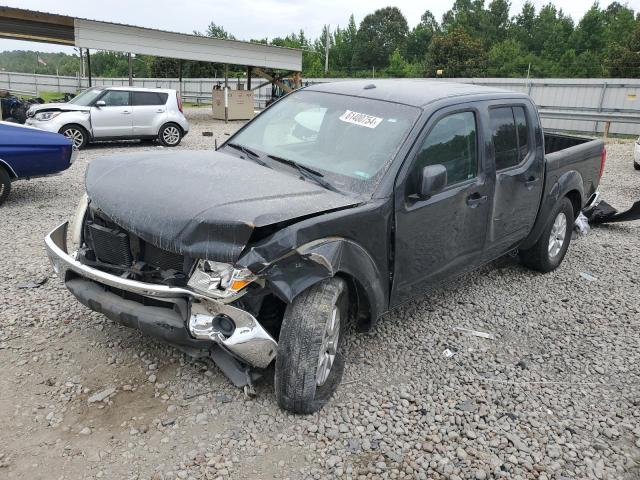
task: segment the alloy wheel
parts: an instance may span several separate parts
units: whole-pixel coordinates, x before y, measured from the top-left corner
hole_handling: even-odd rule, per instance
[[[164,142],[169,145],[173,145],[177,144],[180,138],[180,133],[177,127],[173,126],[169,126],[164,129],[162,133],[162,137]]]
[[[319,355],[318,364],[316,374],[316,385],[321,386],[326,382],[330,374],[336,357],[338,344],[340,333],[340,311],[338,307],[334,305],[330,316],[327,322],[323,333],[323,337]]]
[[[68,138],[72,141],[74,148],[77,149],[81,147],[84,141],[84,136],[83,132],[78,129],[73,128],[69,128],[64,131],[64,136]]]
[[[548,254],[551,259],[555,258],[560,252],[564,243],[566,234],[567,220],[566,216],[564,212],[560,212],[555,219],[551,229],[548,247]]]

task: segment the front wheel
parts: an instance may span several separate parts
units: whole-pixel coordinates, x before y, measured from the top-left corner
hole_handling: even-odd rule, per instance
[[[158,136],[158,138],[162,145],[169,147],[173,147],[178,145],[182,138],[182,131],[178,125],[174,124],[166,124],[161,127]]]
[[[82,127],[78,125],[66,125],[58,132],[60,133],[72,141],[73,147],[77,150],[83,149],[87,144],[89,139],[87,131]]]
[[[565,197],[556,206],[549,217],[548,222],[537,241],[531,249],[525,250],[520,252],[520,257],[524,265],[532,269],[545,273],[549,272],[557,268],[562,262],[567,251],[571,238],[574,222],[574,215],[573,206],[570,200]]]
[[[348,318],[348,293],[345,281],[335,277],[320,282],[299,295],[286,309],[280,333],[275,368],[275,393],[280,407],[294,413],[310,414],[323,407],[337,389],[342,377],[345,362],[342,350],[345,328]]]

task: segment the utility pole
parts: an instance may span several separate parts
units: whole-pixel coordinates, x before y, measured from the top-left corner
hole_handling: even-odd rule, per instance
[[[128,66],[129,82],[129,86],[133,86],[133,70],[132,57],[131,53],[128,53]]]
[[[329,51],[330,43],[330,25],[326,25],[325,40],[325,63],[324,70],[325,76],[327,75],[328,71]]]

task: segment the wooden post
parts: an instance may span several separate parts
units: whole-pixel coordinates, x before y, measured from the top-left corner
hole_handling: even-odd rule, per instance
[[[604,126],[604,130],[603,139],[605,140],[608,138],[610,126],[611,121],[606,121]]]

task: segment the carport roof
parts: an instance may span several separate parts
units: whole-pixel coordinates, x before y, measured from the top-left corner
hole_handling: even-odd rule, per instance
[[[298,49],[264,45],[234,40],[218,39],[207,37],[74,17],[11,7],[0,7],[0,38],[6,38],[50,43],[87,48],[149,55],[182,59],[296,71],[300,71],[302,66],[302,51]]]

